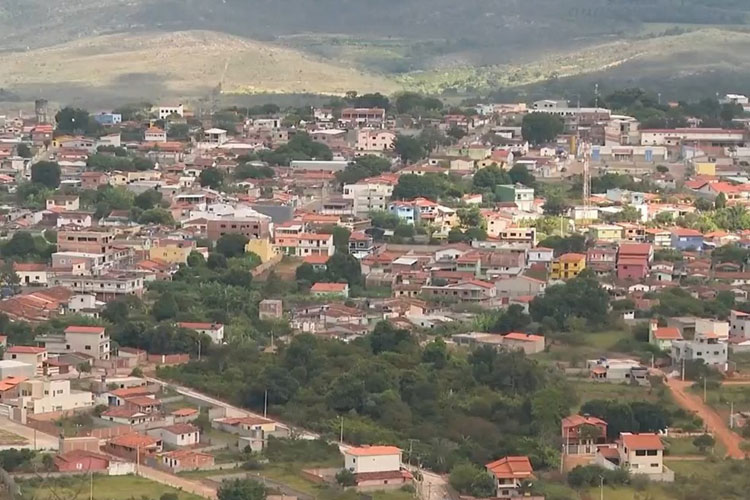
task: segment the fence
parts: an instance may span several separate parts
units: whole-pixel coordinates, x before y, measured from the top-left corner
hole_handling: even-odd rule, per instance
[[[157,364],[168,365],[183,364],[189,362],[190,358],[188,354],[171,354],[167,355],[161,354],[148,354],[147,359],[149,363],[153,363]]]

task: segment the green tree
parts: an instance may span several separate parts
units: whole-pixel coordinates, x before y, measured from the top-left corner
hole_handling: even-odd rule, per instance
[[[169,293],[164,293],[158,297],[152,308],[152,314],[157,321],[162,321],[167,319],[171,319],[176,317],[178,310],[178,304],[173,294]]]
[[[696,437],[693,441],[693,445],[700,450],[701,453],[705,453],[706,450],[714,446],[715,440],[711,435],[705,434]]]
[[[60,186],[61,170],[59,164],[55,162],[47,161],[41,161],[31,166],[31,182],[41,184],[51,189],[55,189]]]
[[[199,177],[199,181],[202,187],[208,187],[215,190],[220,188],[222,184],[223,180],[223,175],[221,171],[214,167],[209,167],[202,171]]]
[[[326,264],[326,280],[333,282],[347,282],[350,287],[361,285],[363,280],[362,278],[360,261],[348,253],[337,252],[329,258]]]
[[[16,154],[21,157],[24,158],[31,158],[32,154],[31,150],[27,144],[23,143],[19,143],[16,147]]]
[[[249,479],[234,479],[236,480],[224,481],[217,492],[218,500],[265,500],[267,493],[265,487],[259,482]]]
[[[2,247],[2,255],[5,257],[16,257],[23,258],[37,254],[35,241],[30,233],[25,231],[20,231],[13,234],[12,238]]]
[[[546,291],[544,296],[535,297],[530,304],[529,308],[532,318],[536,321],[540,322],[547,318],[551,318],[564,330],[567,318],[576,317],[586,319],[591,325],[602,325],[606,320],[609,307],[609,295],[600,285],[595,276],[587,270],[565,284],[550,286]]]
[[[726,195],[723,193],[719,193],[719,195],[715,198],[714,205],[716,209],[722,209],[726,207],[727,201]]]
[[[236,233],[229,233],[222,236],[216,241],[215,251],[229,258],[240,256],[245,253],[245,248],[249,240],[246,236]]]
[[[474,175],[472,181],[474,192],[480,192],[488,190],[493,191],[497,185],[508,184],[512,182],[509,174],[500,168],[497,164],[494,163],[477,171]]]
[[[187,265],[192,268],[200,267],[206,264],[206,260],[204,256],[199,252],[195,251],[191,251],[187,258]]]
[[[336,482],[340,485],[344,487],[356,486],[356,478],[353,472],[347,469],[341,469],[335,476]]]
[[[331,233],[333,236],[333,240],[334,246],[337,252],[345,253],[349,253],[349,240],[352,233],[345,227],[336,225],[331,229]]]
[[[425,150],[422,143],[418,138],[402,135],[397,135],[394,145],[395,151],[404,163],[414,163],[425,157]]]
[[[511,182],[515,184],[521,184],[526,186],[533,187],[535,183],[536,179],[528,170],[524,165],[518,164],[520,165],[514,165],[508,172]]]
[[[337,181],[343,184],[352,184],[369,177],[373,177],[386,172],[390,171],[391,163],[388,159],[372,155],[365,155],[357,158],[342,171],[336,173]]]
[[[562,196],[553,195],[548,197],[545,202],[543,209],[545,215],[557,216],[564,215],[568,211],[570,207]]]
[[[144,191],[135,197],[133,201],[133,205],[140,208],[145,211],[159,206],[162,200],[163,196],[161,192],[154,189],[149,189]]]
[[[143,212],[138,219],[139,224],[158,224],[168,226],[174,226],[175,222],[171,212],[165,209],[159,208],[153,208]]]
[[[551,141],[564,131],[564,125],[562,119],[555,115],[542,112],[533,112],[525,115],[522,122],[522,132],[523,138],[534,144],[543,144]]]
[[[96,124],[91,118],[87,110],[68,106],[58,111],[55,117],[56,124],[56,130],[61,133],[68,134],[86,134],[94,132],[97,128]]]
[[[392,193],[392,197],[395,199],[409,200],[418,197],[422,197],[430,199],[434,201],[438,200],[448,190],[447,181],[443,176],[432,174],[421,175],[409,174],[405,174],[400,176],[397,184]]]

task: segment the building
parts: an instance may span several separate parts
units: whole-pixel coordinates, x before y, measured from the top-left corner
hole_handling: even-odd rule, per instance
[[[361,129],[357,131],[356,150],[360,152],[384,152],[393,150],[396,138],[396,134],[390,131],[379,129]]]
[[[58,354],[79,353],[88,355],[97,360],[106,360],[110,359],[110,336],[105,332],[105,327],[95,326],[68,326],[64,331],[62,335],[44,335],[38,336],[35,340],[38,344],[43,344],[49,353]]]
[[[46,210],[55,210],[67,212],[68,211],[76,211],[80,209],[80,198],[76,195],[56,195],[46,200]]]
[[[167,143],[167,135],[166,131],[158,127],[151,127],[144,131],[144,141],[147,143]]]
[[[343,108],[341,112],[339,121],[344,125],[354,127],[362,127],[381,128],[385,121],[385,109],[379,108]]]
[[[500,499],[509,499],[522,496],[521,489],[525,482],[530,480],[533,476],[533,469],[527,456],[508,456],[487,464],[485,469],[495,478],[496,488],[496,497]]]
[[[420,210],[414,203],[401,201],[388,203],[388,212],[393,215],[397,216],[400,220],[407,224],[413,225],[419,222],[420,218]]]
[[[620,225],[604,224],[595,224],[590,226],[589,227],[589,238],[595,241],[609,241],[613,242],[620,241],[623,235],[623,229]]]
[[[663,455],[664,447],[659,435],[651,433],[636,434],[630,433],[621,433],[616,445],[617,454],[608,455],[604,450],[612,450],[612,447],[601,447],[597,455],[595,463],[608,469],[613,470],[617,468],[622,468],[632,475],[645,475],[654,481],[674,482],[674,473],[663,465]]]
[[[648,276],[653,258],[653,248],[650,244],[644,243],[640,244],[636,243],[624,243],[619,246],[617,257],[617,277],[621,280],[630,280],[639,281]]]
[[[212,467],[215,462],[214,456],[209,454],[193,450],[175,450],[162,454],[160,457],[162,465],[167,468],[173,473],[192,470],[199,470],[205,468]]]
[[[392,194],[393,188],[398,181],[398,177],[392,174],[384,174],[378,177],[364,179],[354,184],[348,184],[343,187],[343,197],[349,199],[353,199],[353,209],[354,215],[363,217],[368,215],[372,211],[386,211],[388,207],[388,202]]]
[[[605,443],[607,436],[607,423],[602,419],[588,415],[571,415],[563,419],[561,423],[562,437],[562,441],[564,445],[565,454],[572,455],[595,455],[597,449],[597,445]]]
[[[178,323],[178,327],[194,330],[200,334],[209,336],[214,344],[222,344],[224,341],[224,325],[219,323],[182,322]]]
[[[497,290],[494,284],[476,279],[472,279],[442,286],[430,285],[421,286],[421,292],[427,296],[450,301],[463,302],[488,302],[494,299],[497,295]]]
[[[616,359],[600,358],[587,361],[587,368],[589,369],[590,377],[594,380],[603,382],[626,383],[641,385],[648,385],[648,368],[644,366],[638,361],[631,359]]]
[[[673,340],[671,344],[671,352],[670,356],[674,365],[679,367],[683,362],[690,361],[701,360],[707,365],[722,369],[726,369],[728,356],[728,345],[726,341],[715,338],[696,337],[694,340]]]
[[[198,248],[194,240],[169,239],[157,240],[149,250],[149,259],[161,261],[172,264],[185,264],[190,253]]]
[[[684,339],[679,329],[675,327],[658,327],[658,323],[656,319],[652,319],[649,323],[649,343],[656,346],[663,351],[671,352],[672,342]]]
[[[704,240],[703,234],[698,230],[683,228],[677,228],[671,231],[671,244],[672,248],[683,251],[699,251],[703,250]]]
[[[275,245],[282,255],[286,255],[300,257],[305,257],[313,255],[332,256],[335,252],[335,248],[332,234],[305,233],[299,232],[282,234],[277,228],[275,240]],[[302,227],[300,223],[300,232]]]
[[[52,286],[61,286],[69,289],[76,294],[95,294],[97,300],[108,302],[126,295],[142,296],[144,287],[144,278],[142,274],[133,272],[112,272],[93,276],[86,276],[64,273],[55,275],[51,281]]]
[[[550,268],[550,279],[557,280],[564,280],[577,277],[586,267],[586,255],[577,253],[568,253],[562,255],[551,263]]]
[[[42,347],[24,346],[10,346],[3,352],[3,359],[16,361],[30,365],[35,367],[35,374],[41,377],[44,373],[44,365],[48,359],[48,353],[46,349]]]
[[[108,441],[104,448],[107,453],[126,459],[143,463],[145,459],[154,456],[162,451],[162,442],[154,437],[148,436],[134,432],[129,434],[122,435],[115,437]]]
[[[265,238],[270,236],[270,218],[266,217],[225,217],[218,219],[208,219],[206,227],[207,235],[208,239],[215,242],[222,236],[226,234],[241,234],[250,239],[256,239]]]
[[[547,284],[546,281],[541,280],[525,275],[519,275],[497,280],[495,284],[498,297],[503,297],[514,298],[528,296],[536,296],[541,295],[545,292]]]
[[[103,473],[112,476],[135,474],[135,463],[117,460],[102,454],[92,451],[80,449],[74,449],[58,455],[54,457],[54,463],[55,467],[58,472],[92,472]]]
[[[357,490],[397,489],[412,482],[412,475],[402,467],[401,457],[402,451],[396,446],[371,446],[363,445],[343,450],[344,460],[344,468],[354,474]]]
[[[158,115],[160,120],[164,120],[168,118],[173,115],[179,116],[180,117],[184,117],[184,106],[181,104],[173,106],[162,106],[158,108]]]
[[[310,292],[315,296],[337,295],[343,297],[348,298],[349,294],[349,287],[347,283],[332,283],[318,282],[311,287]]]
[[[499,202],[513,202],[521,211],[531,212],[534,207],[534,189],[518,184],[513,185],[500,185],[496,186],[495,191],[499,197]]]
[[[101,414],[100,418],[104,420],[120,424],[133,426],[143,424],[151,420],[151,416],[148,414],[132,407],[120,406],[110,407]]]
[[[62,229],[57,232],[57,252],[75,252],[93,254],[105,254],[110,253],[115,234],[111,231],[74,230]]]
[[[750,338],[750,314],[741,311],[733,310],[730,312],[729,325],[729,336],[733,339],[744,340]]]
[[[91,392],[74,390],[70,389],[70,380],[51,380],[31,379],[19,383],[19,406],[23,408],[30,414],[37,414],[90,408],[94,406],[94,396]]]
[[[512,350],[522,350],[528,355],[539,353],[544,351],[545,347],[545,337],[538,335],[523,333],[512,332],[503,336],[503,345],[505,349]]]
[[[110,126],[117,125],[122,123],[122,115],[118,113],[103,112],[94,115],[93,118],[97,123],[103,126]]]
[[[283,305],[281,300],[273,299],[263,299],[259,304],[259,319],[263,320],[272,319],[281,319],[283,316]]]
[[[181,447],[194,446],[200,443],[200,430],[196,427],[188,423],[174,424],[169,426],[150,429],[146,431],[147,435],[158,438],[166,445],[173,447]]]

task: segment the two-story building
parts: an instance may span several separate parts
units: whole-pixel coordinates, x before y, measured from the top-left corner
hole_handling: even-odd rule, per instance
[[[224,340],[224,325],[220,323],[189,322],[179,322],[177,325],[182,328],[193,330],[201,334],[206,335],[211,338],[211,341],[216,344],[222,344]]]
[[[519,209],[530,213],[534,207],[534,189],[518,184],[512,185],[497,185],[495,191],[497,194],[500,202],[514,202]]]
[[[37,343],[42,344],[49,353],[58,354],[78,353],[85,354],[99,360],[108,360],[110,357],[110,338],[103,326],[79,326],[71,325],[66,328],[62,334],[51,334],[39,336],[35,339]]]
[[[586,267],[586,255],[577,253],[566,253],[553,261],[550,266],[550,278],[556,280],[565,280],[577,277]]]
[[[397,446],[369,446],[365,445],[347,448],[343,450],[344,460],[344,468],[354,474],[357,490],[370,490],[397,489],[412,482],[412,474],[402,466],[401,456],[402,452]]]
[[[565,454],[570,455],[594,455],[597,449],[597,445],[605,443],[607,436],[607,424],[603,419],[588,415],[580,415],[576,414],[564,418],[561,423],[562,435],[562,441],[564,445]]]
[[[499,499],[510,499],[522,496],[521,489],[525,482],[533,478],[533,470],[529,458],[525,456],[507,456],[486,465],[486,469],[495,480],[496,488],[496,497]]]
[[[703,234],[699,230],[684,228],[677,228],[672,230],[671,235],[671,247],[678,250],[685,251],[699,251],[703,250],[704,240]]]

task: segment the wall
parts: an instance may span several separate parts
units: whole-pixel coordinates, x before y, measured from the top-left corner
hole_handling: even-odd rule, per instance
[[[189,362],[190,358],[188,354],[172,354],[168,355],[156,354],[148,354],[147,359],[149,363],[164,364],[181,364]]]

